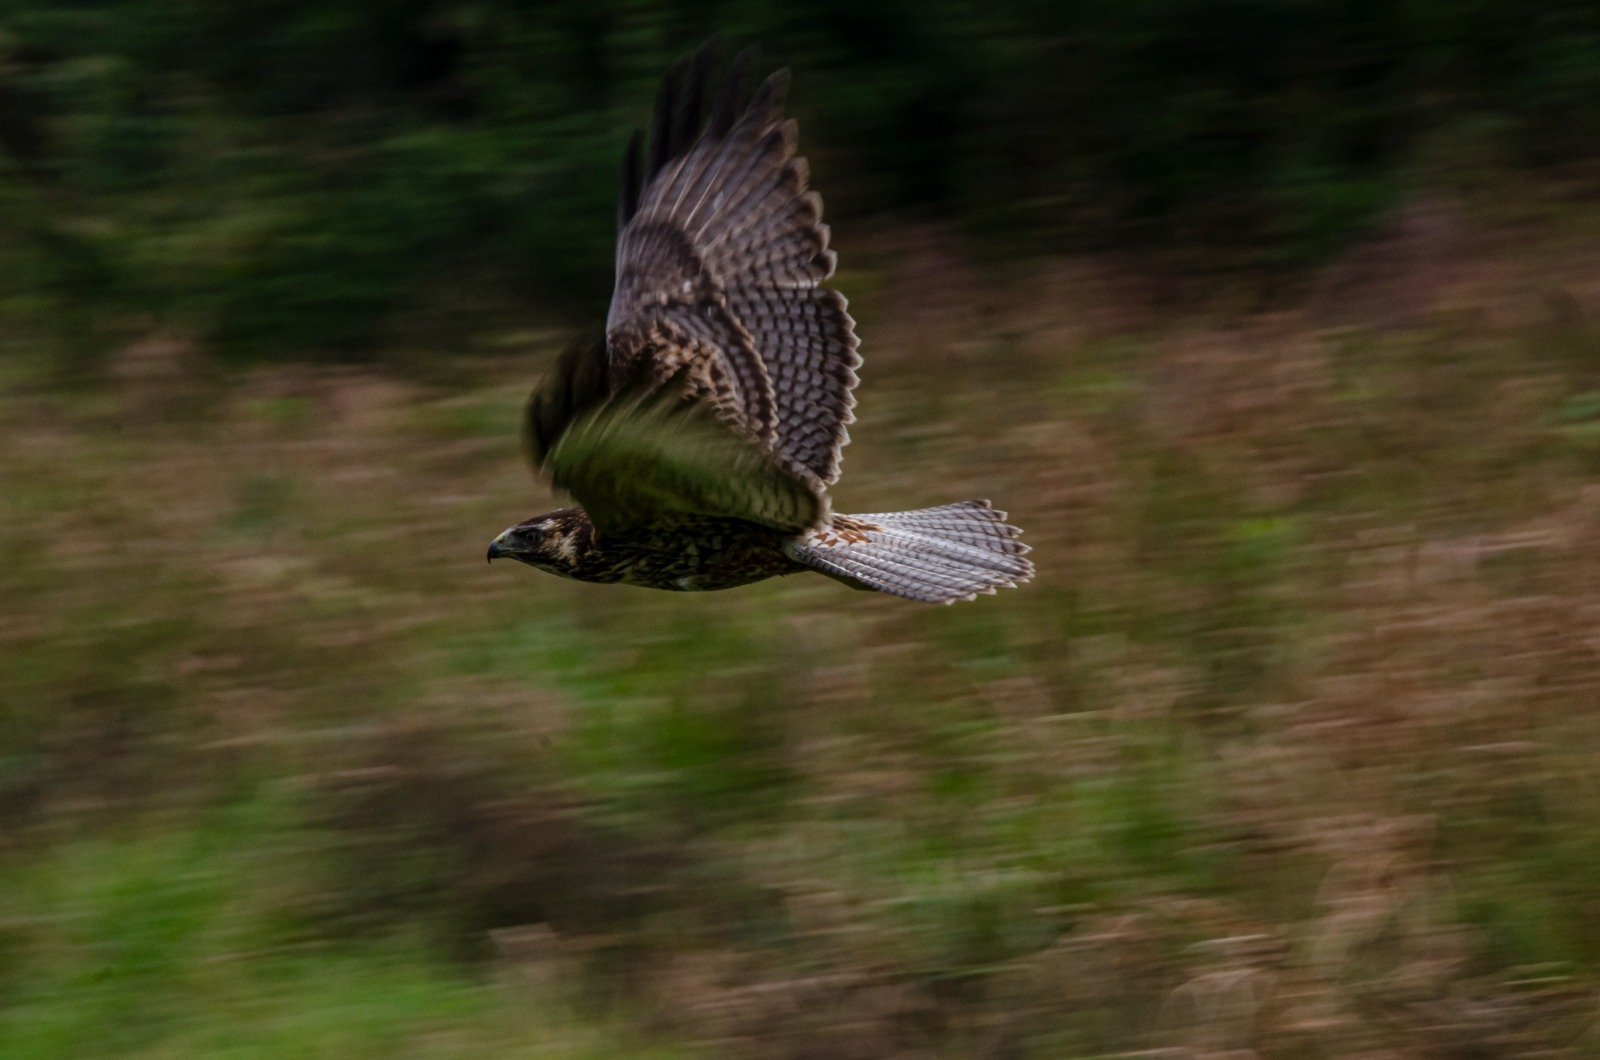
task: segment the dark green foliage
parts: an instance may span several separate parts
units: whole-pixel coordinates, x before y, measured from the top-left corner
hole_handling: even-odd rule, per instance
[[[0,273],[14,313],[37,313],[57,324],[75,349],[103,345],[120,320],[147,320],[206,337],[235,354],[358,352],[382,341],[396,313],[447,315],[464,288],[584,316],[605,302],[618,161],[629,129],[645,120],[655,81],[671,60],[719,30],[735,45],[754,39],[798,72],[796,103],[835,219],[922,214],[956,220],[987,245],[1043,253],[1132,243],[1206,250],[1208,262],[1255,268],[1310,263],[1336,249],[1419,181],[1465,166],[1563,165],[1592,156],[1600,138],[1600,8],[1570,0],[1527,7],[1507,0],[1128,0],[776,4],[771,0],[524,5],[504,0],[259,0],[222,4],[185,0],[7,0],[0,16]]]

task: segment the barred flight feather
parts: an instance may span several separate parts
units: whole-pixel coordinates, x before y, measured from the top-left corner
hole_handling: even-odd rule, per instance
[[[1025,582],[1034,574],[1033,564],[1023,556],[1030,549],[1017,538],[1021,531],[1004,522],[1005,516],[982,501],[970,501],[914,511],[833,517],[829,526],[803,535],[787,547],[788,554],[799,562],[852,585],[925,602],[949,603]]]
[[[781,117],[788,76],[781,71],[765,79],[748,103],[741,105],[742,75],[730,75],[714,103],[709,125],[702,118],[709,60],[706,51],[668,74],[659,98],[642,179],[638,171],[640,150],[631,146],[624,170],[616,290],[606,327],[613,358],[674,357],[654,344],[653,322],[668,321],[706,345],[701,355],[724,359],[741,392],[720,396],[726,417],[797,473],[824,486],[836,480],[852,414],[859,359],[854,324],[842,295],[819,286],[835,269],[820,196],[807,190],[808,166],[796,155],[796,124]],[[750,59],[741,56],[734,70],[747,69]]]

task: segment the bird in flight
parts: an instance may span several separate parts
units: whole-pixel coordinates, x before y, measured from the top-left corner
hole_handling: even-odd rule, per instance
[[[715,97],[710,90],[715,48],[709,45],[668,72],[657,101],[648,143],[637,131],[626,149],[619,206],[615,286],[603,333],[571,344],[527,404],[523,438],[531,461],[580,504],[528,519],[497,535],[487,552],[573,579],[673,590],[717,590],[810,569],[853,587],[946,604],[1027,581],[1034,572],[1016,528],[983,499],[918,510],[859,515],[833,514],[827,489],[838,479],[861,361],[845,297],[822,284],[836,268],[818,194],[807,189],[808,165],[796,153],[796,125],[781,114],[788,73],[780,70],[748,92],[751,52],[737,56]]]

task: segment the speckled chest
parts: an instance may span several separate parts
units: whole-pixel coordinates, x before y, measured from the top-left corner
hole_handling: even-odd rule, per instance
[[[805,569],[782,552],[783,534],[739,520],[696,518],[627,534],[607,536],[589,553],[573,576],[587,581],[616,582],[676,591],[707,591],[733,587]]]

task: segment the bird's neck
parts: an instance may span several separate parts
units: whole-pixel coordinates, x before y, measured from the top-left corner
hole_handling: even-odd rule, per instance
[[[543,558],[548,569],[567,576],[584,579],[587,572],[596,570],[602,563],[603,550],[597,539],[597,532],[591,519],[581,507],[572,507],[556,513],[558,520],[555,526],[546,531],[545,545]]]

